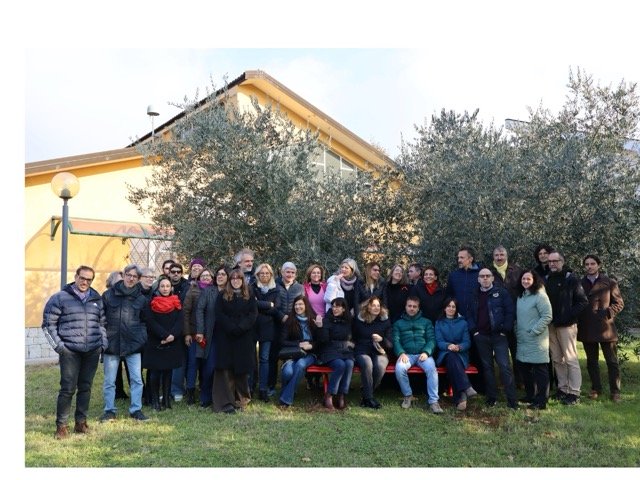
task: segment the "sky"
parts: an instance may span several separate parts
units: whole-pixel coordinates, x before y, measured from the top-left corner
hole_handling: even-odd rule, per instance
[[[449,9],[435,12],[436,18],[450,16],[449,22],[436,22],[426,15],[422,31],[399,32],[395,38],[385,31],[379,37],[368,30],[361,39],[356,33],[342,49],[329,42],[309,48],[296,48],[305,44],[294,37],[276,48],[261,48],[259,37],[249,42],[238,33],[239,47],[198,45],[176,48],[143,48],[134,42],[132,46],[100,44],[90,49],[80,41],[71,46],[38,44],[25,49],[25,123],[24,162],[31,162],[121,148],[151,131],[151,119],[146,115],[147,105],[154,105],[160,114],[154,121],[156,127],[182,111],[171,104],[203,96],[207,89],[222,87],[225,77],[232,80],[247,70],[261,69],[368,142],[382,146],[393,159],[398,155],[402,139],[411,142],[415,137],[415,125],[422,125],[443,108],[461,113],[478,109],[481,120],[502,126],[506,118],[527,120],[529,107],[545,106],[556,112],[565,99],[570,69],[582,69],[603,85],[640,80],[636,30],[614,0],[606,11],[578,9],[541,1],[527,8],[499,1],[502,18],[490,15],[491,8],[468,3],[469,16],[456,19],[455,0]],[[321,23],[309,29],[312,35],[332,31]],[[148,46],[169,44],[160,33],[153,42],[149,33]],[[273,25],[274,38],[282,34],[281,27]],[[383,36],[389,40],[387,47],[381,40]]]

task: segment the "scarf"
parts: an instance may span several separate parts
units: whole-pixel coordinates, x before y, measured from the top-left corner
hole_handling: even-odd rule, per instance
[[[341,285],[341,286],[344,291],[349,291],[353,290],[354,285],[357,279],[357,275],[356,277],[355,274],[352,280],[348,280],[342,277],[340,281]]]
[[[427,292],[429,295],[433,295],[437,289],[438,287],[438,285],[436,281],[435,281],[428,284],[425,283],[425,287]]]
[[[203,290],[208,287],[212,285],[212,283],[211,282],[207,282],[197,281],[197,283],[200,289]]]
[[[136,283],[133,287],[129,288],[126,287],[123,280],[120,280],[113,288],[125,296],[136,296],[140,293],[141,287],[140,283]]]
[[[312,338],[308,322],[308,318],[305,316],[296,315],[296,317],[299,323],[299,325],[301,329],[303,340],[307,341],[311,341]]]
[[[493,265],[497,272],[498,272],[504,281],[506,274],[508,266],[508,262],[505,262],[501,267],[493,263]]]
[[[169,313],[175,310],[181,310],[181,304],[179,299],[177,295],[162,296],[160,295],[153,298],[150,303],[151,310],[156,313]]]

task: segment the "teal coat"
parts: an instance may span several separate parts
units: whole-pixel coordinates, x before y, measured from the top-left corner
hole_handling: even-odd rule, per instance
[[[517,309],[516,332],[517,346],[516,359],[521,362],[539,364],[549,362],[549,337],[548,326],[552,320],[552,307],[544,288],[533,294],[526,290],[522,296],[517,298]]]
[[[433,326],[430,320],[423,317],[420,312],[411,318],[406,312],[393,325],[393,335],[392,333],[394,351],[397,356],[403,353],[408,354],[417,354],[426,353],[431,356],[435,348],[435,335]]]
[[[462,316],[458,316],[452,319],[442,318],[436,321],[435,331],[438,350],[437,365],[442,364],[447,353],[453,353],[458,354],[466,369],[469,364],[469,350],[471,347],[471,343],[467,321]],[[460,345],[460,352],[449,352],[447,347],[451,344]]]

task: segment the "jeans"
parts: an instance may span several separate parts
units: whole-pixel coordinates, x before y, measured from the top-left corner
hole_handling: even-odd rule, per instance
[[[307,354],[305,357],[301,358],[296,361],[292,360],[288,360],[282,364],[281,378],[282,390],[281,389],[280,401],[288,405],[292,405],[294,398],[296,388],[299,382],[303,377],[308,367],[316,363],[316,358],[314,354]]]
[[[488,400],[496,400],[498,392],[495,378],[494,365],[494,356],[499,368],[502,383],[508,403],[513,404],[517,403],[515,385],[513,373],[509,356],[509,347],[507,337],[501,334],[493,333],[489,335],[479,333],[473,336],[474,342],[476,346],[482,367],[485,385],[485,395]]]
[[[348,394],[350,386],[354,364],[354,359],[335,359],[325,364],[333,370],[329,375],[328,394],[335,395],[339,393],[344,395]]]
[[[437,403],[439,399],[438,392],[438,375],[435,363],[432,357],[429,357],[423,361],[419,361],[420,354],[406,354],[409,360],[409,363],[403,363],[398,359],[395,366],[395,375],[402,393],[406,397],[412,395],[412,390],[410,384],[408,371],[413,365],[418,364],[425,373],[426,377],[426,386],[429,404]]]
[[[386,355],[374,355],[373,357],[366,354],[359,354],[354,358],[361,371],[362,395],[364,399],[369,399],[373,398],[373,392],[380,384],[385,373],[389,360]]]
[[[65,348],[59,356],[60,378],[60,388],[57,399],[56,420],[56,425],[67,425],[71,409],[72,400],[77,388],[75,418],[76,423],[86,420],[89,408],[92,385],[99,361],[100,348],[87,352],[75,352]]]
[[[259,391],[266,391],[268,388],[268,383],[270,367],[269,360],[270,356],[270,352],[272,341],[260,341],[259,344],[259,353],[258,357],[259,361]]]
[[[589,343],[583,342],[584,349],[586,354],[587,362],[587,368],[593,390],[602,394],[602,385],[600,376],[599,359],[599,345],[602,350],[607,366],[610,394],[620,393],[620,372],[617,354],[617,342],[613,342]]]
[[[200,365],[196,358],[197,344],[193,339],[191,343],[187,348],[186,365],[186,389],[195,389],[196,385],[196,382]],[[202,384],[202,377],[201,382]]]
[[[141,371],[141,353],[136,353],[124,357],[130,376],[130,401],[129,414],[142,409],[142,395],[143,385]],[[110,411],[115,413],[117,409],[115,405],[115,381],[118,365],[121,361],[121,357],[117,355],[103,354],[104,368],[104,381],[103,385],[104,407],[104,411]]]
[[[210,347],[208,358],[197,358],[200,369],[201,375],[200,386],[200,404],[205,405],[210,404],[213,400],[213,389],[215,365],[215,350],[213,342]]]
[[[465,367],[459,353],[449,351],[445,356],[443,362],[447,370],[447,378],[449,379],[453,392],[453,401],[456,405],[461,400],[461,393],[466,391],[471,385],[468,376],[465,371]]]

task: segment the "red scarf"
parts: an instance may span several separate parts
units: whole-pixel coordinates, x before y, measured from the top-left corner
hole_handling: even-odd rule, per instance
[[[150,303],[151,310],[156,313],[169,313],[176,309],[181,310],[181,304],[179,299],[177,295],[164,296],[158,295],[153,298]]]
[[[425,287],[429,295],[433,295],[438,287],[438,285],[436,281],[433,282],[427,285],[425,282]]]

